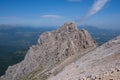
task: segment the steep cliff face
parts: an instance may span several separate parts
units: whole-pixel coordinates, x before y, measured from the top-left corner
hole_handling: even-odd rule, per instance
[[[80,58],[76,61],[72,63],[65,67],[62,71],[55,75],[53,75],[49,78],[47,79],[50,80],[120,80],[120,36],[119,36],[114,39],[109,41],[101,46],[100,46],[92,51],[88,52],[89,53]]]
[[[52,69],[52,68],[61,63],[66,59],[73,55],[77,54],[81,55],[81,51],[83,51],[89,48],[95,48],[96,46],[96,45],[92,39],[90,35],[87,31],[83,29],[84,30],[78,30],[75,24],[73,23],[67,24],[69,23],[65,23],[60,29],[50,32],[46,32],[42,34],[38,40],[38,44],[31,47],[30,48],[26,55],[24,60],[21,62],[15,65],[11,66],[9,66],[7,70],[5,75],[1,77],[1,80],[16,80],[23,76],[28,74],[33,71],[39,68],[41,68],[43,69],[39,71],[42,71]]]

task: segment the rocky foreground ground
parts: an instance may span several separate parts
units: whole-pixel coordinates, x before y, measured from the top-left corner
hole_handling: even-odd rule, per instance
[[[115,39],[111,40],[110,41],[106,43],[101,46],[100,46],[92,51],[91,51],[79,59],[77,61],[73,62],[64,68],[61,72],[56,75],[52,75],[48,80],[120,80],[120,36],[116,37]]]

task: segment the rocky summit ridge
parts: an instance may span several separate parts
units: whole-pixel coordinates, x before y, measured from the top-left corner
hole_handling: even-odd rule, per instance
[[[54,73],[54,74],[59,72],[60,71],[66,66],[74,60],[79,56],[79,57],[83,56],[87,52],[93,49],[97,46],[93,39],[92,39],[90,35],[85,29],[79,30],[77,28],[75,23],[66,23],[58,29],[54,31],[50,32],[46,32],[41,35],[40,36],[37,44],[32,46],[28,51],[24,59],[24,60],[19,63],[12,66],[9,66],[5,74],[0,79],[1,80],[45,80],[49,75]],[[57,68],[53,70],[51,69],[56,68],[54,67],[58,67]],[[57,72],[56,73],[56,69],[59,69]],[[59,67],[56,66],[58,66],[59,64]],[[68,62],[67,60],[68,58]]]
[[[120,80],[120,36],[117,37],[107,42],[101,46],[100,46],[93,50],[88,52],[88,53],[80,58],[74,62],[73,62],[68,65],[62,70],[57,74],[56,75],[52,75],[46,80]]]

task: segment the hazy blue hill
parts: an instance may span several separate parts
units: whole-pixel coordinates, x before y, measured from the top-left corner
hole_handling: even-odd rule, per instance
[[[120,35],[120,29],[117,30],[113,29],[115,30],[111,29],[105,29],[99,28],[92,26],[81,26],[77,27],[80,29],[84,28],[88,30],[91,34],[94,40],[100,45],[108,41],[109,40],[110,40],[119,35]]]
[[[8,46],[11,45],[16,45],[16,44],[20,46],[20,47],[23,46],[21,47],[25,46],[29,46],[36,43],[38,41],[36,41],[41,33],[45,32],[46,31],[50,31],[54,29],[52,28],[48,28],[44,27],[40,28],[28,27],[13,27],[9,26],[11,27],[0,27],[0,45],[5,45],[3,46],[8,45]],[[22,43],[22,44],[19,43],[23,42]]]

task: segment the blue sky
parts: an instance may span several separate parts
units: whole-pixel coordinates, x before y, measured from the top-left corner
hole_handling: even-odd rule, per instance
[[[57,26],[61,25],[65,22],[69,22],[73,21],[80,20],[85,16],[86,16],[86,14],[90,12],[90,8],[91,9],[95,2],[95,0],[0,0],[0,24],[20,25],[40,26]],[[77,24],[86,25],[90,25],[97,26],[103,28],[119,28],[120,26],[120,9],[119,11],[120,5],[120,0],[108,0],[108,1],[101,10],[100,10],[93,15],[92,15],[83,21]]]

